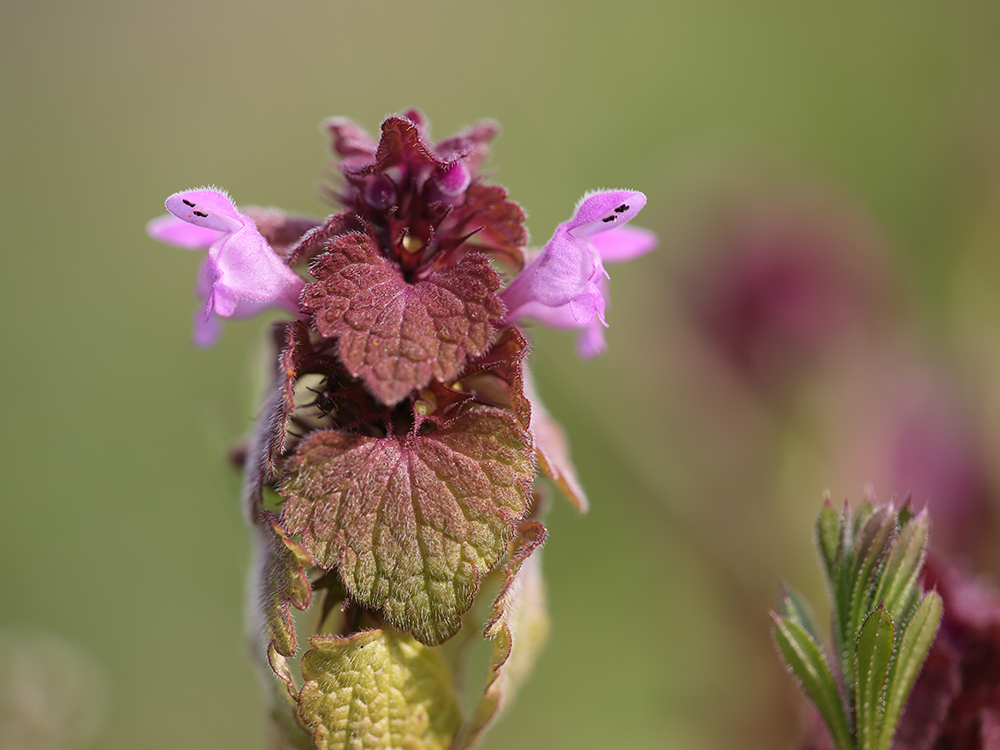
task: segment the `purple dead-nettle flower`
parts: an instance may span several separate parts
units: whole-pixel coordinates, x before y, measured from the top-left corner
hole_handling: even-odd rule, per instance
[[[254,650],[273,690],[273,715],[290,746],[382,748],[471,748],[503,709],[534,662],[548,627],[538,549],[548,533],[542,523],[548,489],[533,483],[542,474],[582,513],[587,507],[562,430],[533,393],[526,359],[529,346],[516,322],[528,316],[554,326],[584,330],[581,351],[589,357],[602,351],[607,288],[604,263],[633,258],[656,245],[653,233],[624,226],[647,202],[638,191],[606,191],[588,195],[526,270],[525,211],[481,171],[498,126],[486,120],[435,144],[422,114],[414,110],[384,120],[378,140],[344,117],[327,120],[336,169],[326,193],[344,209],[321,222],[261,208],[239,212],[226,195],[211,188],[178,193],[166,201],[170,215],[149,223],[150,236],[181,247],[208,250],[196,288],[206,303],[196,322],[196,342],[207,346],[216,337],[220,317],[243,317],[267,306],[285,306],[296,318],[273,326],[272,379],[265,406],[243,456],[245,508],[257,541],[253,612]],[[463,680],[481,673],[465,646],[440,648],[454,636],[467,643],[484,612],[490,615],[482,636],[492,641],[490,671],[479,706],[462,715]],[[291,610],[311,608],[316,617],[296,618]],[[291,672],[291,657],[301,666],[301,679]],[[305,284],[292,268],[310,275]]]
[[[642,192],[623,190],[590,192],[579,201],[571,219],[559,225],[541,252],[500,295],[508,309],[507,322],[514,323],[529,318],[557,329],[582,329],[576,346],[581,357],[591,358],[604,352],[605,309],[609,303],[608,276],[603,264],[629,260],[652,250],[657,244],[656,234],[648,230],[624,226],[645,206],[646,198]]]
[[[266,308],[283,307],[297,315],[299,311],[298,299],[304,284],[300,277],[285,264],[258,230],[253,220],[239,212],[227,194],[211,187],[176,193],[168,198],[165,205],[170,214],[151,221],[147,227],[150,237],[186,249],[207,249],[209,254],[199,269],[196,291],[205,301],[204,310],[195,316],[194,340],[200,346],[211,346],[219,336],[220,326],[216,317],[249,317]]]

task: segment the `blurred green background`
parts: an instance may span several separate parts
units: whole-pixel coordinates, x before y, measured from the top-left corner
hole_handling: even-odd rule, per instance
[[[0,214],[4,237],[2,330],[5,499],[0,534],[0,670],[25,652],[103,721],[66,718],[66,739],[36,748],[263,748],[259,687],[244,652],[241,621],[248,546],[226,448],[250,427],[255,411],[263,322],[229,323],[218,347],[200,352],[189,343],[196,257],[156,244],[143,233],[169,193],[205,184],[224,186],[238,202],[325,216],[316,187],[328,157],[319,121],[347,114],[374,132],[384,115],[414,106],[425,110],[439,138],[486,116],[503,124],[490,166],[528,214],[534,241],[541,245],[586,189],[621,186],[646,191],[650,202],[638,221],[663,237],[657,253],[613,271],[608,357],[581,364],[567,335],[537,331],[533,361],[540,392],[568,430],[593,511],[579,518],[563,502],[554,505],[545,557],[555,627],[535,675],[484,748],[792,748],[801,718],[793,686],[770,651],[768,611],[784,578],[821,598],[810,536],[824,489],[856,500],[869,480],[881,498],[913,489],[920,505],[930,497],[883,460],[884,414],[914,392],[914,434],[928,435],[918,470],[954,453],[964,510],[942,526],[975,566],[998,571],[992,540],[1000,427],[1000,257],[1000,6],[994,2],[591,2],[171,2],[7,2],[0,11]],[[712,276],[739,267],[741,227],[761,210],[780,234],[788,224],[849,270],[850,323],[805,332],[806,347],[765,344],[761,360],[739,362],[704,322],[731,296],[714,289]]]

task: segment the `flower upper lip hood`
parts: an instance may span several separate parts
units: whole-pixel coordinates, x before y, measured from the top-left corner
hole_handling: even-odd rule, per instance
[[[213,188],[202,188],[175,193],[167,199],[165,205],[170,214],[153,220],[147,226],[147,232],[154,239],[188,249],[207,249],[209,254],[200,268],[196,292],[206,300],[203,314],[196,316],[194,339],[201,346],[212,345],[218,336],[219,326],[214,315],[243,317],[251,315],[266,307],[281,306],[297,314],[299,295],[304,285],[299,276],[287,266],[271,247],[250,218],[239,212],[227,193]]]
[[[588,193],[578,203],[571,219],[559,225],[540,253],[500,295],[508,309],[506,322],[513,323],[530,317],[550,327],[583,329],[577,345],[579,353],[586,358],[602,353],[605,347],[602,327],[606,326],[604,314],[609,301],[604,262],[617,262],[631,259],[652,250],[657,244],[656,234],[648,230],[625,226],[645,205],[646,197],[642,192],[625,190],[607,190]]]

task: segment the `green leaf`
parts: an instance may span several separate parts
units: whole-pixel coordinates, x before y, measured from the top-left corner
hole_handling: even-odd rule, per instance
[[[850,731],[844,707],[831,672],[821,648],[800,624],[772,613],[774,637],[780,653],[792,673],[800,683],[805,692],[815,705],[829,728],[837,750],[853,750]]]
[[[842,676],[845,680],[853,664],[853,650],[855,637],[849,633],[851,591],[853,583],[850,573],[852,569],[856,552],[854,544],[854,529],[853,516],[850,506],[845,502],[843,512],[839,514],[838,543],[836,556],[837,564],[834,571],[836,575],[830,582],[832,596],[833,642]],[[867,506],[863,506],[858,511],[862,510]]]
[[[289,473],[280,490],[287,499],[281,520],[288,533],[301,535],[301,545],[314,556],[315,565],[327,571],[335,566],[350,597],[367,607],[382,610],[389,622],[429,645],[437,645],[455,634],[461,625],[461,615],[469,609],[486,573],[498,564],[528,506],[533,469],[530,437],[512,414],[491,408],[481,408],[466,413],[430,433],[377,438],[331,430],[314,432],[299,444],[289,464]]]
[[[547,638],[549,627],[544,580],[541,574],[540,556],[533,553],[545,540],[545,529],[539,522],[528,522],[519,528],[519,544],[504,569],[505,582],[493,605],[492,616],[482,635],[493,640],[491,667],[484,695],[459,747],[464,748],[472,747],[499,716],[533,668],[538,655]]]
[[[786,618],[800,625],[817,644],[821,642],[810,607],[800,593],[789,585],[785,584],[782,591],[781,608],[781,616]]]
[[[900,716],[933,642],[940,623],[942,612],[942,600],[936,591],[931,591],[924,596],[902,633],[894,671],[888,687],[885,708],[882,732],[878,746],[879,750],[889,750]]]
[[[845,638],[841,655],[846,685],[853,682],[854,655],[846,650],[855,643],[864,621],[875,607],[874,595],[878,584],[878,578],[889,548],[896,534],[896,515],[893,507],[889,505],[880,507],[870,514],[862,526],[856,541],[857,550],[850,574],[852,578],[849,606],[850,615],[846,625]]]
[[[874,598],[882,601],[887,611],[895,623],[900,624],[903,613],[917,582],[926,554],[929,539],[930,525],[927,511],[925,510],[918,515],[910,519],[902,528],[890,552],[881,577],[879,589]]]
[[[833,582],[837,580],[838,554],[841,533],[840,526],[840,516],[830,501],[828,496],[817,520],[816,529],[817,544],[820,550],[828,581]]]
[[[855,717],[860,750],[875,750],[880,734],[882,714],[884,708],[886,685],[893,652],[893,622],[881,605],[866,618],[861,628],[856,647],[855,680]]]
[[[313,742],[317,750],[396,750],[402,748],[417,750],[448,750],[460,724],[460,715],[449,673],[438,651],[418,643],[409,635],[379,630],[359,632],[347,638],[314,637],[310,640],[314,648],[302,657],[302,670],[305,681],[298,700],[300,718],[313,732]]]

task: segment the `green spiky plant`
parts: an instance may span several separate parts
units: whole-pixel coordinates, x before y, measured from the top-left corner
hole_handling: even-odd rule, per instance
[[[942,613],[942,600],[936,591],[924,592],[918,581],[929,541],[930,520],[926,510],[914,516],[907,502],[901,509],[866,501],[854,512],[847,505],[838,513],[828,498],[816,524],[817,543],[832,598],[832,651],[827,653],[802,596],[786,586],[777,614],[772,612],[774,638],[780,655],[822,717],[838,750],[889,750],[904,707],[937,632]]]

